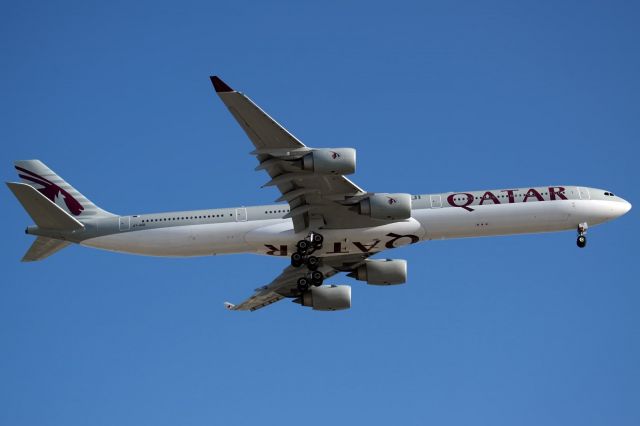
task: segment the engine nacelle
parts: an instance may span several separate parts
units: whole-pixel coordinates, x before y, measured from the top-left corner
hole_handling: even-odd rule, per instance
[[[307,170],[321,174],[329,174],[346,175],[353,174],[356,169],[356,150],[352,148],[332,148],[330,149],[316,149],[302,158],[302,166],[303,170]]]
[[[331,311],[347,309],[351,308],[351,287],[344,285],[325,285],[318,287],[312,287],[302,295],[302,297],[296,301],[303,306],[312,307],[313,310],[326,311]]]
[[[369,216],[375,219],[392,220],[403,220],[411,217],[411,195],[399,193],[395,194],[381,193],[376,193],[359,202],[359,208],[360,214]]]
[[[369,284],[376,285],[393,285],[406,283],[407,277],[407,264],[406,260],[398,259],[385,259],[381,260],[367,259],[365,263],[352,272],[347,275],[361,281],[365,281]]]

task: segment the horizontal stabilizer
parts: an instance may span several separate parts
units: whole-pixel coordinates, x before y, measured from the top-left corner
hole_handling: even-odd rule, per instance
[[[14,182],[6,182],[7,185],[34,221],[38,227],[45,229],[61,230],[70,231],[84,228],[83,224],[74,218],[32,186],[27,184]]]
[[[38,237],[33,243],[22,259],[23,262],[28,262],[41,260],[48,257],[71,244],[70,242],[44,237]]]

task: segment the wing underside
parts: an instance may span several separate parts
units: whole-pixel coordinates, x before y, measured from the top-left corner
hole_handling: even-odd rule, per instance
[[[276,186],[282,195],[276,201],[286,201],[290,207],[288,217],[292,218],[295,232],[299,232],[309,228],[325,228],[340,229],[373,226],[372,220],[356,213],[345,200],[365,195],[366,192],[344,176],[339,174],[325,174],[302,171],[298,165],[302,158],[315,150],[306,146],[298,139],[264,111],[245,95],[232,89],[215,75],[211,80],[218,95],[252,142],[255,148],[252,153],[260,163],[255,170],[265,170],[271,178],[264,186]]]
[[[236,305],[226,302],[225,305],[229,310],[247,310],[254,311],[274,303],[285,298],[295,298],[300,296],[297,286],[297,280],[300,276],[300,269],[289,266],[283,270],[281,274],[277,277],[269,284],[255,290],[254,294],[244,301]],[[323,258],[323,262],[318,270],[322,272],[326,278],[330,277],[341,272],[350,272],[362,264],[369,254],[350,254],[350,255],[327,257]]]

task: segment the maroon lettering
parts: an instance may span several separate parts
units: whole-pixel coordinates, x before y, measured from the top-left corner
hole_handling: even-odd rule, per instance
[[[515,203],[515,197],[514,192],[517,190],[513,190],[509,189],[511,190],[501,190],[501,192],[506,192],[509,200],[509,203]]]
[[[540,193],[535,189],[534,188],[530,188],[526,194],[523,199],[523,202],[527,202],[527,199],[530,198],[534,197],[539,201],[544,201],[544,199]]]
[[[279,249],[275,247],[276,246],[270,244],[266,244],[265,246],[268,250],[265,255],[278,256],[287,256],[287,245],[280,245]]]
[[[474,199],[474,195],[467,193],[455,193],[450,195],[447,198],[448,204],[455,207],[459,207],[463,208],[468,211],[473,211],[475,210],[469,207],[468,206],[473,203]],[[461,204],[456,204],[456,201],[461,201],[456,199],[457,195],[462,195],[466,196],[466,202],[463,203],[465,204],[459,205]]]
[[[368,253],[377,246],[380,242],[381,241],[377,239],[371,244],[366,245],[359,242],[353,242],[353,243],[358,249],[364,253]]]
[[[481,197],[480,203],[478,204],[483,205],[485,201],[491,200],[494,204],[500,204],[500,202],[496,196],[492,193],[492,192],[488,191]]]
[[[410,240],[407,244],[413,244],[419,242],[419,238],[416,236],[411,234],[401,235],[394,233],[389,233],[385,235],[392,238],[392,239],[388,241],[385,245],[386,248],[391,249],[397,247],[395,243],[399,240],[405,238],[409,238]],[[404,245],[406,244],[400,244],[399,246]]]
[[[567,200],[567,198],[564,194],[565,188],[563,187],[548,187],[549,191],[550,199],[552,200],[556,200],[556,196],[560,199]]]
[[[342,242],[334,242],[333,247],[333,251],[326,253],[333,253],[331,254],[340,253],[347,253],[349,252],[345,249],[343,252],[342,247]]]

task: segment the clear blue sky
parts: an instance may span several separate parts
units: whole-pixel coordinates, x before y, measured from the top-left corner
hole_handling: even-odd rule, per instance
[[[388,253],[409,260],[410,281],[406,286],[379,289],[342,277],[331,282],[353,284],[353,309],[336,313],[312,312],[286,301],[254,314],[225,312],[222,301],[239,301],[277,274],[288,261],[248,255],[191,259],[143,258],[72,247],[40,263],[22,264],[18,261],[32,241],[22,230],[31,222],[7,189],[0,191],[4,228],[0,246],[0,425],[100,425],[307,424],[568,425],[640,425],[640,290],[637,276],[640,197],[638,171],[640,128],[640,8],[632,2],[463,2],[242,2],[27,2],[4,3],[0,20],[0,128],[2,177],[13,181],[12,159],[40,158],[103,208],[121,214],[270,203],[278,193],[260,187],[267,175],[255,172],[250,143],[214,93],[207,77],[214,72],[250,96],[309,146],[351,146],[359,150],[356,182],[371,191],[422,193],[553,184],[582,185],[609,189],[636,205],[626,217],[590,230],[588,248],[579,251],[573,233],[432,242]]]

